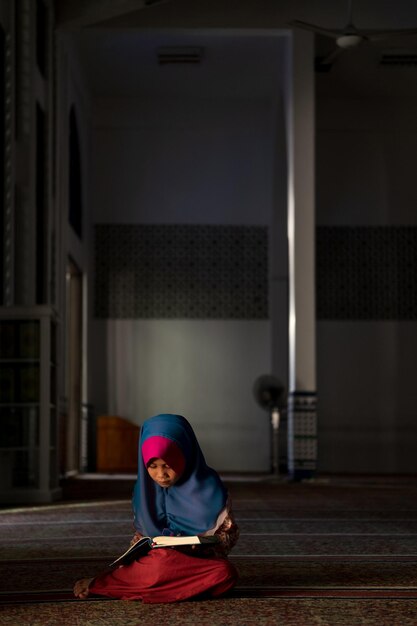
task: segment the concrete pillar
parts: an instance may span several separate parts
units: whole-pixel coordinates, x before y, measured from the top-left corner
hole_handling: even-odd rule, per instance
[[[315,245],[314,160],[314,39],[311,33],[294,31],[288,47],[286,113],[287,117],[288,165],[288,237],[289,259],[289,390],[288,413],[288,460],[290,476],[296,480],[311,477],[316,469],[317,455],[316,372],[315,309]]]

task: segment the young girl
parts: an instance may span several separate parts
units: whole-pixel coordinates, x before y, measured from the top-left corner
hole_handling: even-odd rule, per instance
[[[226,556],[236,542],[239,532],[232,513],[226,490],[218,474],[206,464],[203,454],[191,426],[185,418],[179,415],[163,414],[148,419],[142,426],[139,447],[138,477],[133,495],[134,524],[136,531],[131,543],[137,542],[142,536],[177,535],[196,535],[205,536],[216,535],[218,540],[214,547],[156,548],[132,563],[90,579],[83,579],[76,582],[73,592],[77,598],[85,598],[91,593],[122,599],[139,599],[147,603],[175,602],[198,596],[218,597],[231,589],[237,581],[237,572]]]

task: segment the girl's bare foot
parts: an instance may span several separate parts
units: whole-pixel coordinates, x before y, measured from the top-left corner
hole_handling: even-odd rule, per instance
[[[85,578],[78,580],[75,584],[73,590],[75,596],[81,599],[84,599],[88,597],[89,593],[89,586],[93,580],[93,578]]]

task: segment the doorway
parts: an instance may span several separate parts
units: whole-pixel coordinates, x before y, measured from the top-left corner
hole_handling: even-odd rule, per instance
[[[80,456],[82,385],[82,296],[82,273],[74,261],[69,257],[66,270],[66,351],[65,384],[67,403],[67,408],[64,433],[63,468],[63,474],[67,476],[76,473],[80,470]]]

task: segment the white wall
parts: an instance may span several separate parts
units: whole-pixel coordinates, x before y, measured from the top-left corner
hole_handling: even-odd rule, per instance
[[[268,103],[258,100],[214,100],[196,99],[152,99],[96,100],[94,124],[94,221],[100,223],[176,223],[229,224],[270,224],[272,186],[271,186],[273,139],[270,134],[273,127],[273,111]]]
[[[412,321],[323,321],[317,324],[317,359],[319,406],[319,466],[322,471],[337,472],[405,473],[417,471],[417,457],[415,453],[417,442],[415,363],[417,344],[417,323]],[[317,224],[331,226],[362,226],[417,225],[417,187],[415,183],[415,165],[417,150],[417,121],[415,115],[415,103],[396,100],[344,100],[335,98],[318,102],[317,165]]]
[[[270,225],[272,217],[272,181],[276,112],[273,106],[260,100],[211,100],[194,98],[186,100],[97,100],[94,118],[93,158],[94,222],[99,223],[178,223]],[[167,411],[183,413],[194,425],[209,462],[220,471],[269,471],[269,416],[258,408],[252,395],[252,386],[257,376],[271,371],[270,321],[192,320],[99,320],[91,319],[92,351],[93,401],[98,412],[123,415],[138,423],[155,413]]]
[[[229,470],[253,469],[262,470],[268,467],[269,459],[268,435],[269,417],[258,409],[252,394],[253,380],[268,366],[269,326],[268,321],[176,320],[115,320],[106,322],[108,366],[108,407],[111,414],[120,414],[137,422],[148,416],[161,412],[172,412],[186,415],[194,426],[208,460],[216,467]],[[248,454],[252,458],[248,464]]]

